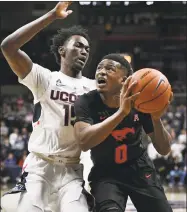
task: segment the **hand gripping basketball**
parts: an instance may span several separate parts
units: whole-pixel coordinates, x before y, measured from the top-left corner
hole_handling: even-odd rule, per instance
[[[134,88],[132,92],[133,93],[141,92],[141,93],[134,103],[134,106],[138,111],[151,114],[162,110],[167,104],[169,100],[171,93],[171,86],[168,80],[164,74],[157,70],[150,68],[145,68],[137,71],[132,75],[132,79],[130,84],[134,82],[134,81],[138,81],[137,85]]]
[[[137,99],[140,93],[141,92],[134,93],[136,94],[131,95],[132,93],[132,91],[134,87],[137,83],[137,81],[134,81],[130,86],[129,84],[131,80],[132,77],[131,76],[127,78],[123,85],[120,95],[120,108],[119,108],[123,113],[126,117],[129,114],[133,106],[133,102]]]

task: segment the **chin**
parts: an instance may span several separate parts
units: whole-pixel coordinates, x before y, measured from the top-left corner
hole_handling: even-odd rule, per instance
[[[78,72],[82,72],[84,68],[84,66],[77,63],[75,63],[74,65],[73,63],[72,70],[74,71],[78,73]]]
[[[77,67],[73,67],[72,69],[74,73],[78,73],[83,71],[83,68]]]
[[[97,91],[100,93],[103,93],[108,92],[106,88],[101,88],[97,87]]]

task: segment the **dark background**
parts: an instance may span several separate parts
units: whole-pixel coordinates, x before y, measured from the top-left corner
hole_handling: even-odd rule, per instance
[[[58,70],[59,68],[55,61],[54,57],[49,53],[50,39],[52,35],[56,33],[56,30],[62,27],[67,27],[76,24],[80,24],[89,30],[92,41],[92,46],[90,60],[84,71],[84,75],[93,79],[97,63],[103,55],[113,52],[120,52],[129,53],[132,57],[132,62],[135,70],[146,67],[156,68],[164,73],[168,78],[172,84],[180,84],[184,92],[186,81],[186,57],[187,53],[186,42],[187,5],[186,2],[154,2],[152,5],[151,2],[92,2],[73,2],[71,7],[74,11],[72,15],[65,20],[60,20],[56,21],[36,36],[22,48],[32,58],[34,62],[38,63],[52,70]],[[18,28],[44,14],[54,7],[57,2],[0,2],[0,40]],[[17,77],[13,74],[1,53],[0,58],[1,82],[3,85],[12,84],[17,84]]]

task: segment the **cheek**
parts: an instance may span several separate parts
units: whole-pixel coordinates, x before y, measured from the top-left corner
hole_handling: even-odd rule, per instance
[[[110,81],[110,86],[114,88],[117,88],[121,87],[122,83],[120,79],[116,78],[111,78]]]
[[[77,55],[78,54],[78,50],[74,48],[69,48],[66,53],[66,56],[69,57],[73,57]]]

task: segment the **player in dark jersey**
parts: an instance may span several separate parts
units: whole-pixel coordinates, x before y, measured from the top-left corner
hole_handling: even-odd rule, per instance
[[[131,95],[132,88],[137,84],[129,85],[133,71],[127,60],[122,56],[118,54],[111,54],[104,57],[97,67],[96,75],[97,89],[81,96],[79,98],[75,104],[75,109],[76,119],[74,127],[76,136],[83,151],[91,150],[91,157],[94,164],[89,176],[90,185],[92,194],[95,198],[96,203],[95,212],[103,212],[107,211],[114,212],[124,212],[129,195],[138,212],[171,212],[172,210],[167,200],[160,182],[156,174],[155,168],[152,162],[149,158],[147,154],[146,148],[143,143],[143,129],[150,137],[156,149],[160,154],[165,155],[170,152],[170,143],[171,137],[163,126],[160,118],[169,104],[161,111],[153,114],[145,114],[138,111],[133,108],[133,101],[138,97],[139,93]]]

